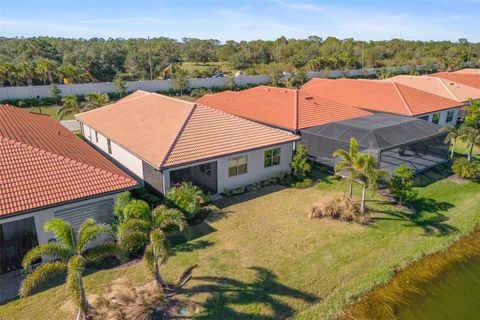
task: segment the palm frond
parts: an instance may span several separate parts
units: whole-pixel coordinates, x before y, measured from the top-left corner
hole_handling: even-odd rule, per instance
[[[344,161],[351,163],[352,161],[352,157],[351,159],[350,153],[345,150],[341,149],[337,149],[339,150],[335,150],[333,154],[334,157],[341,157],[345,160]]]
[[[153,211],[153,215],[154,225],[158,228],[167,233],[175,230],[182,231],[186,229],[188,225],[185,218],[184,214],[180,211],[176,209],[170,208],[158,210],[161,206],[159,206]]]
[[[27,269],[33,261],[43,256],[46,256],[50,258],[63,260],[63,262],[67,262],[71,254],[71,250],[60,243],[44,243],[33,248],[29,251],[27,253],[24,257],[22,263],[23,268]]]
[[[20,297],[25,297],[31,294],[32,291],[39,285],[48,278],[60,273],[67,271],[67,264],[63,262],[51,262],[42,265],[26,276],[21,285],[19,292]]]
[[[165,233],[163,232],[158,228],[155,228],[150,234],[150,244],[151,244],[154,257],[158,262],[159,264],[163,264],[167,259],[168,257],[169,249]]]
[[[142,247],[146,245],[149,241],[149,237],[148,232],[143,231],[139,230],[130,230],[126,229],[117,235],[117,239],[119,247],[126,251],[133,249]]]
[[[114,235],[112,228],[106,224],[91,224],[91,220],[90,222],[84,224],[85,228],[81,229],[81,233],[78,234],[77,252],[81,253],[85,251],[90,243],[94,240],[102,236],[108,236],[113,237]]]
[[[83,257],[79,255],[74,255],[70,260],[68,264],[67,284],[67,288],[69,289],[71,295],[76,306],[81,307],[83,302],[82,299],[83,289],[82,276],[85,266],[86,261]]]
[[[75,236],[73,227],[70,224],[59,218],[54,218],[44,223],[44,230],[47,232],[52,232],[57,240],[62,243],[70,249],[73,250],[75,247]]]
[[[116,243],[112,242],[108,242],[88,250],[84,256],[86,263],[90,264],[94,264],[99,262],[103,260],[104,258],[114,256],[123,261],[125,258],[123,251]]]
[[[126,231],[134,230],[146,232],[150,231],[151,227],[151,223],[149,221],[142,219],[133,218],[129,218],[118,225],[118,233],[122,233]]]

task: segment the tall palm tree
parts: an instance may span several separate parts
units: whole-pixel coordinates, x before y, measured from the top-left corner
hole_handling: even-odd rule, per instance
[[[80,309],[77,318],[81,316],[85,317],[88,311],[89,307],[85,292],[82,276],[87,263],[95,263],[108,256],[116,255],[121,258],[120,250],[112,240],[114,235],[109,225],[103,224],[98,224],[92,219],[86,219],[76,234],[72,225],[58,218],[54,218],[45,223],[44,228],[45,232],[51,232],[55,235],[56,242],[52,243],[45,243],[32,248],[25,256],[22,263],[23,267],[27,270],[31,267],[32,262],[41,257],[46,261],[33,271],[26,276],[22,283],[20,290],[20,296],[25,297],[31,294],[36,287],[50,276],[67,271],[67,286],[75,304]],[[108,237],[106,241],[102,244],[93,248],[89,249],[89,245],[95,240],[103,237]]]
[[[85,101],[82,104],[82,110],[80,111],[85,111],[101,107],[102,106],[109,102],[109,98],[107,94],[98,92],[88,92],[85,97]]]
[[[360,210],[362,214],[365,213],[366,192],[367,188],[372,190],[376,190],[378,180],[382,176],[386,175],[386,172],[377,168],[377,161],[376,157],[370,154],[360,154],[355,165],[356,173],[356,178],[358,182],[362,185],[362,191],[361,206]]]
[[[357,171],[356,168],[356,162],[359,156],[358,147],[358,143],[356,139],[352,137],[350,140],[350,146],[348,151],[341,149],[336,150],[333,154],[333,157],[341,157],[343,160],[339,162],[335,165],[335,171],[341,173],[345,173],[346,178],[348,182],[349,187],[348,195],[351,199],[353,190],[353,183],[354,183]]]
[[[79,105],[77,96],[71,95],[69,95],[62,98],[62,107],[60,107],[57,113],[58,116],[60,120],[67,116],[67,115],[79,113],[81,109],[80,105]]]
[[[453,126],[446,126],[441,128],[441,131],[448,132],[447,136],[445,138],[445,143],[451,143],[452,145],[450,157],[450,159],[453,159],[454,155],[455,148],[457,140],[457,139],[459,136],[459,132],[457,128]]]
[[[459,136],[461,140],[467,143],[467,152],[468,162],[470,162],[472,157],[473,150],[475,146],[480,146],[480,129],[477,124],[477,126],[465,124],[464,124],[460,127],[459,132]]]
[[[149,215],[145,215],[143,210],[137,210],[141,214],[136,215],[134,211],[124,212],[119,215],[118,238],[119,245],[125,250],[139,244],[146,244],[144,257],[148,268],[153,274],[156,284],[163,288],[168,288],[168,286],[161,276],[160,266],[165,263],[168,258],[170,245],[167,237],[170,233],[179,231],[184,232],[188,226],[184,216],[179,210],[168,208],[163,205],[159,205]],[[129,210],[126,205],[124,210]]]

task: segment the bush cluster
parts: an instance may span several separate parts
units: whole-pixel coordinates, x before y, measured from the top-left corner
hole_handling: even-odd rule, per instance
[[[452,166],[452,169],[455,174],[465,179],[472,180],[479,179],[480,177],[480,161],[478,161],[474,160],[469,162],[468,159],[464,158],[460,158],[455,160]]]
[[[363,224],[367,224],[371,222],[371,217],[368,213],[364,214],[361,214],[359,204],[355,202],[345,194],[340,192],[332,192],[320,198],[322,199],[307,212],[310,219],[319,218],[327,218],[336,219],[341,221],[354,222]]]

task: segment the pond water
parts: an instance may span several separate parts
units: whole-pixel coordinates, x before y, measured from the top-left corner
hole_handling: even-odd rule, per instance
[[[480,319],[480,228],[470,235],[460,239],[445,251],[433,254],[398,272],[391,282],[375,289],[347,310],[342,319],[397,319],[404,320]]]
[[[441,319],[480,319],[480,255],[469,260],[456,263],[451,269],[442,273],[441,276],[432,282],[427,283],[421,286],[422,293],[417,295],[415,300],[406,305],[401,305],[396,308],[396,316],[400,319],[404,320]]]

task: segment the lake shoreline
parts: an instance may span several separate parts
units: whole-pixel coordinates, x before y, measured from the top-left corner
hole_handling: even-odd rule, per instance
[[[462,236],[443,250],[427,255],[396,271],[391,280],[387,283],[373,288],[370,292],[366,293],[350,306],[346,308],[340,319],[369,319],[373,318],[390,319],[397,319],[396,311],[400,306],[409,304],[414,302],[418,295],[422,294],[422,286],[439,278],[454,265],[471,259],[480,255],[480,226],[477,225],[475,229],[467,235]]]

